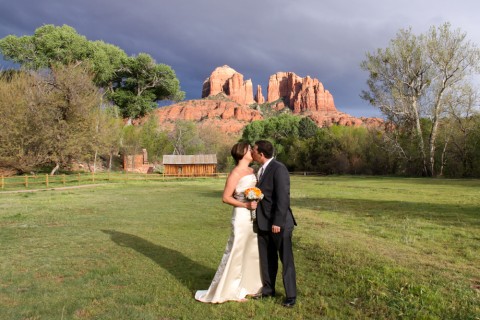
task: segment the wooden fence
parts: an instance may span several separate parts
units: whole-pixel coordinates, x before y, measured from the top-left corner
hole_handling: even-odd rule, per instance
[[[163,181],[177,179],[190,179],[213,178],[226,178],[228,173],[212,173],[199,176],[193,173],[189,175],[184,173],[180,174],[153,174],[123,173],[86,173],[54,175],[55,176],[45,175],[29,175],[8,177],[0,176],[0,192],[11,190],[23,190],[40,189],[59,188],[67,186],[74,186],[90,184],[136,181]],[[291,175],[312,176],[324,176],[317,172],[290,172]]]
[[[0,176],[0,191],[26,189],[41,189],[58,188],[68,186],[117,182],[140,181],[161,181],[177,179],[222,178],[228,175],[224,173],[216,173],[203,176],[195,176],[167,174],[146,174],[124,173],[101,173],[81,174],[81,173],[65,175],[66,174],[52,176],[48,175],[29,175],[8,177]]]

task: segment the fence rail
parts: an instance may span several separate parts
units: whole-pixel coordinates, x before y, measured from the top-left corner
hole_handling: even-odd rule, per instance
[[[0,176],[0,192],[5,191],[40,189],[58,188],[68,186],[74,186],[90,184],[136,181],[164,181],[178,179],[224,178],[229,174],[225,173],[216,173],[203,175],[183,174],[150,174],[115,172],[117,173],[88,173],[66,174],[50,176],[51,175],[29,175],[8,177]],[[314,176],[324,175],[317,172],[303,172],[290,172],[291,175]]]
[[[200,176],[196,175],[162,174],[146,174],[124,173],[90,173],[92,174],[66,174],[50,176],[51,175],[29,175],[9,177],[0,176],[0,191],[27,189],[45,189],[79,185],[116,182],[141,181],[161,181],[177,179],[220,178],[228,176],[224,173],[217,173]]]

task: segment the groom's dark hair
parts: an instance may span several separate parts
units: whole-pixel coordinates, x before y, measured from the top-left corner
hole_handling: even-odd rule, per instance
[[[274,152],[274,148],[271,142],[266,140],[259,140],[255,142],[255,144],[257,147],[258,154],[259,153],[263,153],[266,158],[269,159],[273,157]]]

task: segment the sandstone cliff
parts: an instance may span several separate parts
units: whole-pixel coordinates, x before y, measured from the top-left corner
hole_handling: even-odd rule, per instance
[[[270,76],[268,86],[268,97],[267,102],[275,101],[281,98],[294,113],[301,113],[307,111],[335,112],[338,110],[335,107],[333,97],[328,90],[325,90],[323,85],[319,80],[308,77],[302,78],[291,72],[280,72]]]
[[[377,126],[384,122],[377,118],[357,118],[337,110],[335,106],[333,96],[323,85],[319,80],[308,76],[304,78],[298,76],[292,72],[279,72],[269,77],[266,100],[262,93],[262,89],[259,84],[254,98],[253,94],[253,85],[250,79],[244,81],[243,75],[228,66],[224,65],[215,69],[209,77],[204,81],[202,91],[202,99],[185,101],[168,107],[159,108],[155,112],[161,124],[165,127],[173,127],[173,123],[178,119],[196,121],[201,125],[205,124],[217,126],[224,132],[233,133],[238,133],[250,122],[263,119],[262,113],[251,106],[267,104],[274,110],[280,110],[287,108],[294,114],[310,117],[319,127],[330,126],[334,124],[349,126]]]
[[[243,79],[243,75],[237,72],[228,66],[225,65],[221,67],[217,67],[212,73],[211,76],[204,81],[202,92],[202,98],[211,96],[215,96],[220,93],[223,93],[228,96],[233,101],[243,105],[246,104],[248,105],[254,103],[253,94],[252,81],[249,79],[245,81]]]
[[[175,121],[180,120],[188,120],[197,122],[201,125],[213,125],[219,128],[222,132],[231,133],[239,133],[246,125],[255,120],[261,120],[263,118],[260,112],[251,108],[247,105],[242,105],[230,100],[226,99],[223,94],[219,94],[216,99],[189,100],[176,104],[170,106],[157,109],[154,112],[157,117],[160,124],[166,128],[173,128]]]

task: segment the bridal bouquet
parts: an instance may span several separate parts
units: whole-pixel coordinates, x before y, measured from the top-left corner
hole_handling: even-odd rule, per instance
[[[250,187],[252,188],[247,188],[244,193],[245,194],[245,198],[249,201],[260,201],[264,196],[260,189],[256,187]],[[252,220],[255,220],[256,218],[256,210],[251,210],[251,214]]]

